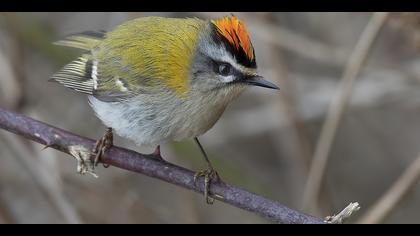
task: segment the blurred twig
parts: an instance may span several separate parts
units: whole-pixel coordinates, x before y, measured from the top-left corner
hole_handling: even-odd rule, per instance
[[[331,103],[316,147],[305,190],[303,204],[304,209],[312,213],[316,212],[316,208],[324,174],[327,164],[329,155],[335,136],[337,129],[352,93],[353,85],[367,58],[371,47],[382,27],[386,21],[388,13],[374,13],[359,39],[349,59],[340,82],[337,92]]]
[[[2,13],[5,21],[5,28],[8,34],[11,38],[11,43],[10,62],[13,68],[14,73],[14,77],[12,80],[14,86],[10,86],[13,92],[11,93],[13,97],[15,111],[23,107],[25,101],[24,88],[24,70],[23,70],[25,63],[24,58],[24,52],[23,45],[22,41],[18,35],[16,20],[16,13]]]
[[[8,27],[12,27],[14,32],[14,36],[22,42],[26,47],[30,47],[35,49],[42,53],[46,58],[51,59],[50,62],[56,65],[61,65],[67,62],[73,58],[77,57],[78,53],[77,51],[70,50],[66,50],[59,47],[54,46],[50,43],[55,41],[59,38],[52,29],[49,24],[47,24],[41,20],[31,17],[29,17],[24,14],[15,13],[12,15],[9,13],[0,13],[0,20],[5,18],[5,22],[11,23],[12,24]]]
[[[305,58],[330,65],[339,66],[343,66],[345,63],[345,59],[348,54],[344,51],[338,48],[334,48],[321,42],[306,37],[288,29],[280,27],[276,25],[263,22],[253,21],[248,22],[251,34],[281,48],[292,52]]]
[[[357,203],[351,203],[339,213],[337,215],[331,216],[326,217],[325,220],[327,223],[336,224],[341,224],[354,214],[356,212],[361,209],[359,203],[355,202]]]
[[[280,26],[271,23],[256,19],[249,20],[249,18],[246,23],[252,36],[258,37],[268,43],[272,44],[301,56],[305,58],[330,65],[341,66],[345,65],[348,53],[339,48],[334,48],[329,45],[323,43],[307,37],[298,33]],[[201,16],[210,18],[219,17],[224,14],[206,12],[201,13],[196,13]]]
[[[306,128],[304,124],[299,118],[297,114],[295,101],[293,97],[290,93],[291,89],[290,82],[288,76],[288,71],[283,59],[278,50],[277,44],[273,43],[269,44],[271,53],[270,57],[271,63],[276,66],[273,69],[273,79],[277,81],[282,90],[279,94],[278,105],[284,109],[279,116],[283,114],[287,117],[292,136],[293,141],[296,147],[294,151],[300,160],[305,176],[309,169],[310,160],[310,156],[312,152],[312,148],[307,134]],[[264,34],[265,32],[260,32],[261,28],[255,28],[256,35]],[[271,33],[271,35],[267,35],[268,38],[276,38],[276,35],[272,31],[266,33]],[[269,24],[267,18],[263,25]]]
[[[12,216],[11,211],[10,213],[7,204],[4,203],[3,199],[0,198],[0,224],[7,224],[16,223],[15,219]]]
[[[308,177],[312,151],[313,153],[313,145],[309,138],[306,125],[298,115],[296,107],[296,102],[290,93],[291,89],[290,82],[287,69],[282,57],[275,46],[272,50],[271,62],[277,66],[273,69],[274,73],[274,79],[278,81],[278,84],[282,90],[279,94],[280,97],[277,103],[282,109],[278,117],[285,116],[287,119],[287,123],[290,123],[284,128],[289,130],[291,132],[286,132],[291,135],[287,137],[292,141],[293,149],[292,157],[298,162],[299,171],[301,175],[301,182],[306,180]],[[320,197],[322,214],[329,214],[331,211],[331,204],[327,193],[323,192]],[[278,138],[280,137],[279,133],[276,133],[274,138]],[[279,148],[280,148],[280,145],[274,145]],[[298,203],[302,199],[297,199]],[[285,131],[282,128],[281,131]]]
[[[70,203],[64,196],[59,186],[58,180],[54,181],[53,175],[47,166],[40,162],[44,160],[32,161],[38,157],[34,156],[34,152],[30,148],[30,143],[26,140],[19,139],[14,136],[3,136],[9,146],[15,154],[15,159],[29,174],[46,198],[51,204],[52,208],[61,214],[67,223],[81,223],[80,218]],[[25,66],[23,42],[19,32],[19,20],[16,13],[0,13],[0,19],[4,25],[4,29],[7,31],[8,35],[11,39],[7,49],[8,53],[8,58],[13,69],[13,77],[8,77],[3,75],[5,88],[9,92],[10,100],[13,101],[13,109],[18,111],[23,109],[25,98],[24,89],[25,79],[24,66]]]
[[[16,136],[4,135],[2,137],[5,139],[9,147],[13,149],[16,154],[15,157],[22,166],[26,169],[28,174],[32,177],[32,179],[39,187],[39,188],[47,198],[48,201],[52,204],[53,208],[57,210],[64,218],[65,222],[73,224],[81,223],[82,222],[75,209],[68,200],[63,194],[61,188],[55,180],[51,175],[47,168],[40,162],[36,162],[35,159],[30,159],[29,157],[33,156],[33,153],[29,151],[27,147],[25,147],[25,143],[21,142]]]
[[[194,172],[161,160],[152,155],[146,155],[118,147],[112,147],[102,158],[103,163],[156,178],[203,194],[204,178],[199,179],[199,184],[195,185],[193,180]],[[15,113],[0,109],[0,128],[1,128],[50,147],[69,154],[76,146],[85,150],[92,150],[96,141],[79,136],[32,119]],[[260,215],[276,222],[281,223],[309,223],[322,224],[323,220],[299,212],[288,208],[278,203],[273,201],[229,185],[220,182],[212,184],[210,190],[217,199],[224,202]]]
[[[372,224],[381,223],[398,204],[417,182],[420,176],[420,155],[418,155],[417,159],[411,164],[409,166],[387,191],[361,218],[358,223],[368,224]]]
[[[396,12],[391,15],[390,25],[396,28],[401,30],[407,38],[409,38],[411,42],[411,43],[414,44],[409,46],[414,46],[417,50],[420,49],[420,13],[418,12]]]

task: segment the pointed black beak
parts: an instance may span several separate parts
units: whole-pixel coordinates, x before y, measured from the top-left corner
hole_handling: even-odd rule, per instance
[[[255,76],[247,77],[245,80],[246,83],[250,85],[256,86],[273,89],[279,90],[280,88],[274,84],[266,80],[264,80],[262,76],[256,75]]]

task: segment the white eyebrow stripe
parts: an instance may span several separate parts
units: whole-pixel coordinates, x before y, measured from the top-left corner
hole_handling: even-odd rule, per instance
[[[241,72],[245,74],[257,74],[257,70],[255,69],[248,68],[238,63],[234,59],[227,55],[223,55],[221,59],[221,60],[230,64],[236,69]]]
[[[231,75],[230,76],[222,77],[223,82],[228,83],[233,82],[235,79],[235,77]]]
[[[257,69],[255,68],[248,68],[238,63],[232,54],[226,51],[225,47],[215,44],[207,44],[202,46],[205,51],[205,53],[204,54],[211,58],[215,60],[222,61],[230,64],[237,70],[245,74],[254,75],[258,74],[257,73]]]

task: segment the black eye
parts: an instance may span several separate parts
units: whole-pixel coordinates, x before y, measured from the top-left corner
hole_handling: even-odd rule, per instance
[[[226,76],[231,74],[232,70],[232,69],[231,65],[230,65],[226,63],[223,63],[218,66],[218,73],[223,76]]]

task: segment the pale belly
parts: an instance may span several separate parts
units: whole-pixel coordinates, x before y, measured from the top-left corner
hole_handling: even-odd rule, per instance
[[[136,99],[136,102],[116,103],[102,102],[91,96],[90,95],[89,100],[99,119],[101,119],[106,126],[113,128],[116,134],[131,140],[140,145],[157,145],[170,140],[181,140],[193,138],[205,133],[216,123],[224,111],[231,99],[227,100],[227,98],[221,99],[210,98],[198,99],[193,99],[181,102],[169,97],[165,102],[158,104],[151,102],[144,102],[151,99],[147,97]]]

